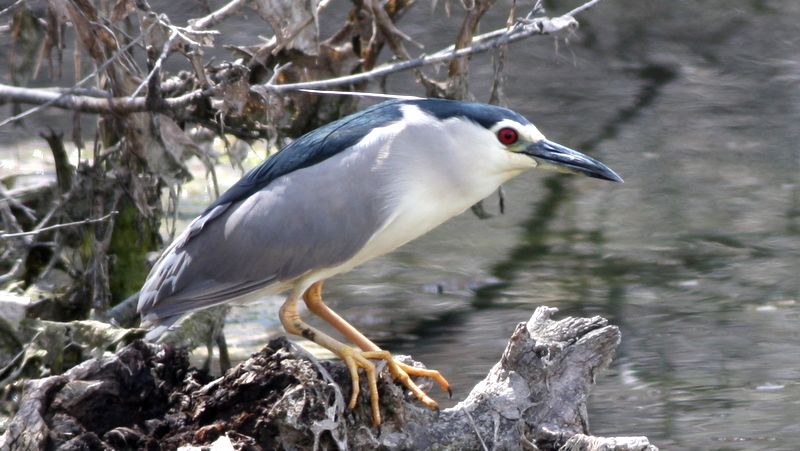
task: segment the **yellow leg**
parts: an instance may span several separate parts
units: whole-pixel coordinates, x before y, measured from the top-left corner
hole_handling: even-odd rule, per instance
[[[369,388],[373,425],[378,426],[381,422],[375,365],[370,361],[368,356],[364,356],[362,352],[356,351],[349,346],[308,325],[301,320],[296,309],[298,294],[293,291],[281,307],[279,317],[286,331],[291,334],[302,336],[330,350],[344,361],[350,373],[352,384],[351,397],[348,406],[351,409],[355,407],[359,392],[359,383],[358,368],[364,369]]]
[[[326,305],[322,299],[321,292],[323,281],[314,284],[305,292],[303,297],[306,304],[311,311],[331,325],[353,343],[360,347],[364,351],[360,354],[366,358],[386,361],[389,369],[394,379],[399,381],[406,387],[425,405],[430,408],[436,408],[437,404],[412,381],[409,376],[418,376],[430,378],[437,382],[442,389],[450,393],[449,384],[443,376],[436,370],[422,369],[411,366],[395,360],[389,352],[381,349]]]

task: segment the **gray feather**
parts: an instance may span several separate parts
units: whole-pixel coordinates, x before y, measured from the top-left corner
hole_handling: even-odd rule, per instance
[[[371,170],[378,149],[370,152],[343,152],[316,165],[298,170],[278,178],[269,185],[226,208],[210,223],[202,215],[167,249],[152,270],[141,292],[138,309],[144,319],[154,323],[190,311],[215,305],[250,292],[287,282],[311,271],[333,267],[346,261],[357,253],[386,219],[384,207],[368,186],[382,186],[377,174]],[[193,225],[204,222],[201,234]],[[196,233],[190,240],[185,239],[190,233]],[[209,214],[214,214],[219,210],[212,209]]]

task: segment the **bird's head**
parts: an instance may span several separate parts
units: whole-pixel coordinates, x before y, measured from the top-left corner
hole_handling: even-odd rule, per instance
[[[524,123],[509,119],[504,119],[488,129],[505,151],[514,153],[532,159],[535,168],[540,169],[568,173],[579,173],[592,177],[617,182],[623,182],[622,178],[607,166],[599,161],[580,152],[547,139],[542,134],[534,125],[527,121]]]
[[[521,168],[533,168],[560,172],[579,173],[592,177],[621,183],[623,179],[603,163],[582,153],[547,139],[533,124],[520,114],[506,108],[484,104],[431,99],[425,99],[418,106],[441,121],[466,121],[478,129],[477,133],[462,137],[464,144],[472,147],[503,151],[510,153],[511,160]]]

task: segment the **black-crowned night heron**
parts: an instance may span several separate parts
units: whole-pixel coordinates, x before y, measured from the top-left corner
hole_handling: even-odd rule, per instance
[[[279,316],[286,332],[304,337],[332,351],[346,362],[353,382],[349,407],[354,408],[359,391],[358,370],[364,369],[370,392],[373,423],[380,424],[376,373],[371,359],[385,360],[393,377],[414,393],[423,404],[434,409],[437,405],[408,376],[428,376],[449,392],[448,382],[437,371],[415,368],[394,360],[390,353],[378,347],[323,303],[321,292],[323,281],[415,239],[493,193],[502,183],[532,168],[582,173],[592,177],[621,182],[621,178],[599,161],[546,139],[533,124],[514,111],[491,105],[434,99],[389,100],[326,125],[299,138],[246,175],[195,219],[160,256],[143,287],[137,308],[144,320],[156,326],[149,337],[156,336],[187,312],[231,301],[244,301],[271,294],[289,292]],[[302,298],[307,307],[362,350],[358,351],[305,323],[297,313],[297,301]]]

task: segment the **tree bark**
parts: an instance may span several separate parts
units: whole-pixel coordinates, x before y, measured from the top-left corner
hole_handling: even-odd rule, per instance
[[[619,330],[600,317],[551,319],[556,309],[539,307],[527,323],[519,323],[500,360],[461,403],[441,411],[429,411],[390,380],[385,371],[379,385],[384,422],[379,429],[372,426],[368,403],[362,398],[354,410],[346,410],[348,372],[340,361],[319,361],[284,338],[273,340],[261,351],[213,381],[205,372],[188,367],[187,352],[138,340],[113,356],[90,360],[61,375],[26,382],[19,411],[0,440],[1,449],[99,449],[103,447],[137,449],[175,449],[183,445],[208,446],[217,441],[229,442],[237,449],[422,449],[657,450],[645,437],[590,437],[585,403],[596,373],[609,363],[620,338]]]

